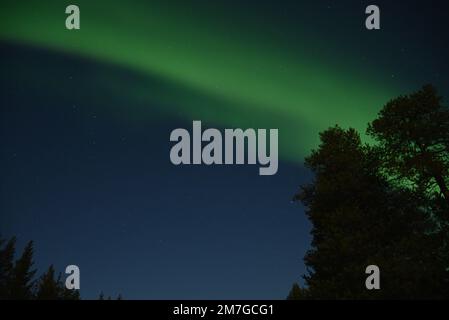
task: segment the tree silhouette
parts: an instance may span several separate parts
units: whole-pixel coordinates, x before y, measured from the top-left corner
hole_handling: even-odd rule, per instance
[[[80,295],[79,290],[71,290],[66,288],[64,283],[61,280],[61,274],[59,274],[57,282],[59,290],[59,299],[64,300],[80,300]]]
[[[388,102],[379,113],[379,117],[369,125],[367,132],[378,141],[384,163],[384,168],[387,173],[402,180],[402,184],[407,184],[420,192],[426,191],[433,193],[437,189],[447,204],[446,211],[449,207],[449,108],[442,106],[442,98],[437,94],[437,90],[432,85],[426,85],[421,90],[406,96],[401,96]],[[449,214],[445,218],[449,221]]]
[[[61,280],[61,274],[58,275],[58,278],[55,278],[55,270],[52,264],[48,269],[46,273],[42,275],[39,282],[38,289],[36,295],[36,299],[41,300],[79,300],[79,292],[76,290],[70,290],[66,288],[64,284]]]
[[[414,93],[396,98],[387,103],[380,112],[377,119],[370,123],[367,131],[377,142],[375,147],[382,160],[381,170],[389,179],[390,183],[400,188],[411,190],[419,201],[417,205],[427,212],[427,216],[435,222],[433,229],[429,231],[440,245],[434,254],[439,260],[443,260],[447,271],[441,281],[449,289],[449,147],[449,108],[442,105],[443,98],[438,95],[436,88],[431,85],[426,85]]]
[[[31,241],[27,244],[20,258],[14,262],[16,238],[12,237],[4,246],[5,241],[0,238],[0,299],[26,300],[30,299],[49,300],[63,299],[64,300],[77,300],[80,298],[78,290],[71,290],[67,289],[61,279],[61,273],[55,279],[55,270],[52,264],[48,269],[38,280],[34,278],[37,271],[32,269],[33,263],[33,242]]]
[[[105,296],[103,292],[101,291],[98,297],[98,300],[109,300],[108,301],[112,300],[112,297],[110,295],[105,299]],[[116,299],[117,300],[123,300],[123,296],[120,294],[119,293]]]
[[[33,278],[36,272],[32,267],[34,263],[33,260],[33,243],[31,240],[26,246],[21,257],[16,261],[12,272],[10,294],[11,299],[29,299],[33,298],[33,291],[32,291],[34,283]]]
[[[36,298],[40,300],[55,300],[59,298],[59,290],[57,282],[54,277],[55,275],[55,271],[53,265],[52,266],[51,264],[46,273],[41,276]]]
[[[14,264],[13,259],[14,261],[16,237],[12,237],[6,244],[4,248],[3,247],[4,240],[0,238],[0,299],[6,299],[10,296],[10,292],[12,275]]]
[[[420,198],[410,191],[392,186],[381,170],[383,162],[379,150],[362,144],[359,134],[353,129],[344,130],[337,126],[320,133],[321,144],[306,160],[306,165],[315,173],[315,180],[311,184],[304,186],[295,198],[303,203],[306,209],[306,214],[312,223],[312,249],[308,251],[304,259],[309,272],[305,277],[308,297],[320,299],[389,298],[441,298],[447,294],[447,284],[443,281],[447,276],[441,253],[441,245],[431,232],[435,227],[426,210],[421,209]],[[378,265],[382,272],[382,290],[369,291],[365,287],[365,268],[370,264]]]
[[[300,288],[300,286],[296,283],[294,283],[287,297],[287,300],[302,300],[307,298],[308,293],[306,289]]]

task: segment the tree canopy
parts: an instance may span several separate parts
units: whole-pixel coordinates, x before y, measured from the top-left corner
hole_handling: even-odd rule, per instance
[[[32,241],[28,242],[24,249],[22,254],[18,259],[14,261],[15,257],[16,239],[17,238],[13,237],[7,241],[0,238],[0,300],[28,300],[32,299],[45,300],[75,300],[79,299],[79,291],[75,290],[68,290],[61,280],[61,273],[56,279],[54,267],[51,265],[45,273],[38,279],[35,278],[37,270],[33,268],[34,262],[33,263],[34,246]]]
[[[363,144],[358,132],[353,129],[343,129],[338,126],[332,127],[320,134],[321,145],[306,158],[305,164],[314,174],[313,182],[303,187],[293,198],[304,205],[306,214],[312,223],[312,247],[304,258],[309,273],[304,275],[305,288],[292,288],[289,297],[320,299],[367,299],[438,298],[449,297],[448,203],[449,137],[449,110],[441,105],[442,100],[432,86],[425,86],[419,91],[407,96],[402,96],[388,102],[369,126],[367,131],[376,141],[374,145]],[[377,265],[381,271],[381,290],[367,290],[365,286],[365,268],[369,265]]]

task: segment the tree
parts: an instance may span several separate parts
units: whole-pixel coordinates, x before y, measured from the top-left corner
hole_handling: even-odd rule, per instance
[[[302,288],[297,284],[299,283],[294,283],[287,297],[287,300],[302,300],[307,299],[307,290]]]
[[[12,271],[10,294],[10,298],[15,299],[29,299],[33,298],[33,291],[32,291],[34,283],[33,278],[36,272],[37,271],[32,269],[33,263],[33,243],[31,240],[26,246],[21,257],[16,261],[14,267]]]
[[[61,274],[58,275],[58,278],[55,278],[55,270],[52,264],[45,274],[41,276],[37,293],[36,294],[36,298],[39,300],[79,300],[79,292],[76,290],[71,290],[67,289],[61,279]]]
[[[446,203],[446,211],[449,211],[449,108],[442,106],[442,98],[437,94],[437,90],[432,85],[426,85],[420,90],[412,94],[396,98],[387,103],[380,112],[378,117],[369,126],[367,132],[378,142],[381,149],[386,172],[392,176],[401,179],[401,183],[421,192],[428,192],[433,193],[437,190]],[[449,214],[445,218],[449,218]]]
[[[320,133],[321,145],[306,160],[306,165],[315,173],[315,180],[311,184],[304,186],[295,198],[303,203],[306,209],[306,213],[313,225],[312,232],[312,248],[307,253],[304,259],[309,272],[305,277],[308,295],[312,298],[322,299],[389,298],[442,298],[447,291],[443,282],[445,270],[438,253],[440,248],[438,241],[427,230],[434,228],[425,211],[420,208],[418,200],[413,193],[392,187],[379,170],[381,161],[377,150],[361,143],[360,135],[354,129],[344,130],[337,126]],[[370,291],[365,288],[365,268],[371,264],[379,265],[382,276],[382,290],[374,290]]]
[[[46,273],[42,275],[38,286],[38,290],[36,296],[37,300],[54,300],[59,299],[59,289],[58,284],[54,277],[55,275],[55,271],[53,265],[50,265]]]
[[[79,290],[67,289],[65,286],[65,285],[61,279],[61,274],[59,274],[57,282],[59,290],[59,299],[64,300],[80,300],[80,295]]]
[[[33,242],[31,241],[27,244],[20,258],[14,264],[16,238],[12,237],[3,247],[4,240],[0,238],[0,299],[11,299],[20,300],[29,299],[52,300],[60,299],[65,300],[80,300],[79,290],[68,290],[62,280],[61,272],[55,279],[55,270],[52,264],[48,269],[47,272],[42,275],[37,282],[33,279],[37,270],[32,270],[33,262]]]
[[[445,284],[449,289],[449,157],[449,108],[442,105],[442,97],[438,95],[436,88],[431,85],[425,85],[417,92],[396,98],[388,102],[379,113],[378,117],[369,126],[367,131],[377,142],[376,149],[382,160],[381,167],[383,172],[391,182],[400,188],[406,188],[412,191],[419,200],[419,206],[425,209],[429,218],[436,222],[434,230],[429,230],[440,244],[439,250],[434,254],[441,257],[448,271],[445,278]]]
[[[7,299],[10,295],[10,290],[12,275],[14,264],[13,259],[14,261],[16,238],[12,237],[6,244],[4,247],[2,247],[4,240],[0,238],[0,299]]]

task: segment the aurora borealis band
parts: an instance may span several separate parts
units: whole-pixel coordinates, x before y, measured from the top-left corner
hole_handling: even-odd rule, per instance
[[[331,126],[354,127],[362,134],[385,103],[396,96],[413,92],[426,83],[434,84],[448,103],[449,83],[447,24],[449,11],[447,1],[375,1],[381,10],[381,30],[369,31],[365,28],[365,9],[372,1],[338,0],[297,1],[291,0],[150,0],[146,1],[92,0],[60,1],[52,0],[3,0],[0,7],[0,237],[18,236],[20,246],[30,239],[36,242],[36,266],[40,272],[53,263],[57,271],[72,263],[81,268],[81,294],[83,298],[96,298],[101,290],[106,296],[120,293],[127,299],[284,299],[294,280],[301,283],[305,268],[302,258],[310,246],[310,225],[301,206],[290,201],[298,187],[311,181],[311,174],[303,165],[304,159],[319,142],[319,133]],[[203,128],[279,129],[279,170],[275,176],[259,176],[255,165],[175,166],[170,161],[170,132],[176,128],[191,129],[193,120],[201,120]],[[81,30],[67,30],[65,7],[70,4],[78,4],[81,14]]]
[[[301,25],[295,30],[284,22],[280,13],[257,16],[248,7],[242,8],[234,0],[225,5],[211,2],[171,3],[132,1],[126,7],[117,1],[78,1],[81,11],[82,30],[69,32],[65,27],[64,3],[52,1],[6,1],[3,5],[2,27],[0,33],[1,39],[67,52],[122,66],[149,76],[159,78],[172,87],[170,95],[156,95],[143,86],[138,90],[121,82],[120,93],[151,102],[163,103],[167,112],[172,113],[182,110],[186,117],[195,117],[223,126],[267,126],[276,119],[272,125],[281,128],[281,157],[296,162],[317,143],[317,132],[331,125],[352,126],[362,130],[386,100],[399,90],[390,79],[385,80],[369,65],[357,70],[357,55],[348,52],[349,58],[344,63],[335,60],[333,52],[340,44],[329,41],[331,49],[319,50],[322,40],[314,34],[313,25],[307,30]],[[304,16],[310,10],[306,4],[296,9]],[[292,138],[302,141],[299,148],[288,143]],[[363,14],[356,23],[363,27]],[[188,99],[193,91],[198,99]],[[264,19],[271,19],[269,26]]]

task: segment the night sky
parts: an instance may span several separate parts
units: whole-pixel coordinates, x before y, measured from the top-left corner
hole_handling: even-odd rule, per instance
[[[317,146],[319,132],[336,124],[365,131],[366,125],[389,99],[415,91],[428,82],[436,85],[447,102],[449,95],[449,36],[449,5],[445,1],[128,1],[2,1],[0,15],[0,142],[0,233],[5,237],[17,235],[20,250],[27,240],[35,240],[35,262],[41,273],[52,263],[61,271],[71,263],[81,268],[81,296],[95,299],[102,290],[107,296],[121,294],[128,299],[284,299],[294,281],[300,281],[305,269],[302,259],[310,244],[310,226],[300,205],[290,202],[299,185],[312,181],[311,173],[303,167],[304,156]],[[280,169],[275,176],[258,176],[258,165],[216,166],[173,166],[170,161],[170,131],[179,127],[191,130],[192,120],[201,120],[204,127],[229,128],[279,128]],[[381,30],[369,31],[365,28],[365,7],[370,4],[379,5],[381,12]],[[81,12],[81,30],[65,30],[65,6],[77,3]]]

